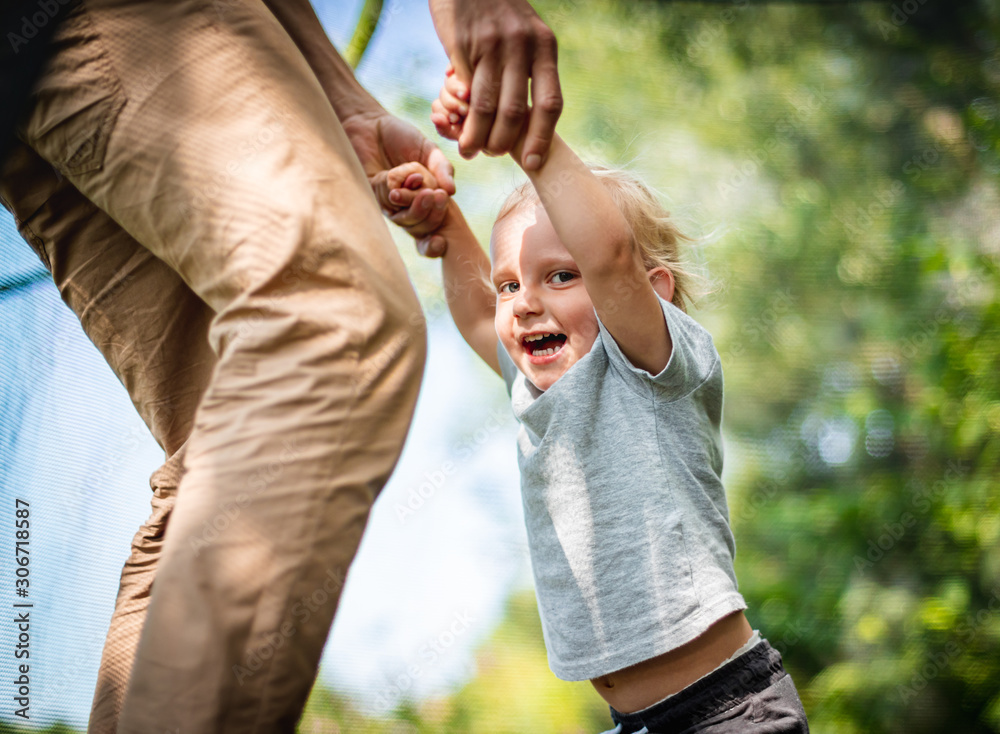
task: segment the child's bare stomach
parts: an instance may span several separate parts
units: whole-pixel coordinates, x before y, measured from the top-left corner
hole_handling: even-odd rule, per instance
[[[684,688],[715,669],[747,642],[753,631],[742,610],[721,618],[700,636],[676,649],[622,670],[590,680],[598,692],[616,711],[630,713],[643,709]]]

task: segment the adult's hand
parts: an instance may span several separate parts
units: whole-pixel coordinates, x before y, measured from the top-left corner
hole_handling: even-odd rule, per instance
[[[417,241],[417,247],[423,253],[433,257],[442,255],[446,247],[444,238],[435,234],[444,220],[449,196],[455,193],[454,168],[440,150],[412,125],[382,110],[359,114],[343,119],[342,124],[369,180],[373,182],[380,174],[396,166],[415,161],[425,166],[435,177],[438,187],[434,189],[423,188],[415,194],[409,206],[396,212],[386,212],[391,220],[408,231]]]
[[[470,110],[459,139],[459,153],[466,158],[474,157],[480,150],[495,156],[510,152],[517,141],[527,115],[528,125],[521,164],[527,170],[537,170],[547,154],[563,104],[557,72],[557,52],[555,36],[526,0],[428,0],[436,31],[460,81],[468,85]],[[531,82],[531,104],[528,103],[529,78]]]

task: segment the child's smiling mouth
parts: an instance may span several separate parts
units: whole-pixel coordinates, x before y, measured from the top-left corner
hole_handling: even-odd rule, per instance
[[[545,364],[555,360],[562,351],[567,340],[567,336],[561,333],[547,332],[533,332],[522,337],[521,342],[531,364]]]

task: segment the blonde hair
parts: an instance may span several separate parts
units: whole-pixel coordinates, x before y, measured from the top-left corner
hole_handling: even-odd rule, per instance
[[[704,279],[693,271],[680,255],[680,242],[695,240],[681,232],[650,188],[630,172],[597,165],[587,165],[605,187],[631,227],[634,241],[641,251],[644,267],[648,271],[660,266],[667,268],[674,276],[673,304],[686,312],[686,302],[693,302],[700,293],[699,282]],[[542,204],[530,180],[518,186],[504,201],[496,219],[496,224],[517,210],[532,204]]]

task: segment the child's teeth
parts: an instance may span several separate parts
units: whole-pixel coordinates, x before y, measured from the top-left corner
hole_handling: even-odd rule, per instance
[[[548,356],[558,351],[558,349],[550,347],[544,350],[537,350],[532,352],[533,356]]]

